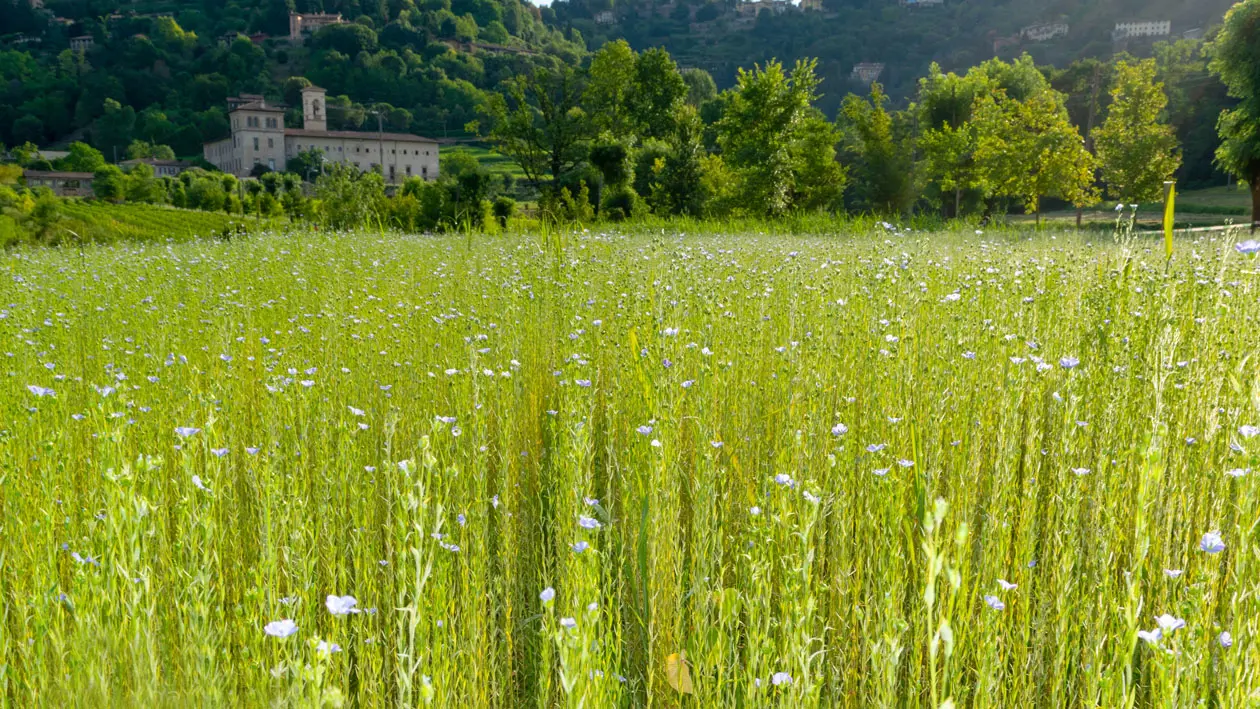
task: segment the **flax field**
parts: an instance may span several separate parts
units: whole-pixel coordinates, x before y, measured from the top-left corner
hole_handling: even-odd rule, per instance
[[[552,233],[538,236],[263,235],[239,241],[18,251],[3,256],[0,306],[0,705],[7,707],[1239,707],[1260,704],[1260,327],[1255,246],[1226,233],[1180,238],[1171,262],[1156,242],[1072,233],[923,233],[880,226],[824,236]]]

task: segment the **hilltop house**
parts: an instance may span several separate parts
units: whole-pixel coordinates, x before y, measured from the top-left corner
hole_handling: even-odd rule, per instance
[[[439,149],[436,141],[411,134],[377,132],[331,131],[327,129],[325,90],[314,85],[302,89],[303,128],[286,128],[284,124],[284,107],[267,101],[261,96],[245,95],[229,100],[230,137],[205,144],[203,150],[205,159],[219,169],[241,177],[250,175],[260,164],[271,170],[284,171],[289,159],[304,151],[319,149],[328,162],[350,165],[361,171],[379,170],[388,183],[395,184],[408,177],[418,176],[428,180],[437,179],[439,172]]]
[[[1069,25],[1065,23],[1045,23],[1024,27],[1020,32],[1020,37],[1033,42],[1044,42],[1062,36],[1066,36],[1069,31]]]
[[[341,14],[315,13],[304,14],[290,13],[289,18],[289,26],[290,30],[289,37],[290,41],[301,41],[305,36],[309,35],[326,26],[345,23]]]
[[[93,185],[94,173],[86,172],[44,171],[24,170],[22,174],[27,187],[46,187],[51,189],[55,195],[66,197],[88,197],[93,196]]]
[[[1157,21],[1125,22],[1115,24],[1113,35],[1116,40],[1137,37],[1156,37],[1169,36],[1171,32],[1171,20]]]
[[[884,63],[863,62],[855,65],[852,70],[850,78],[858,80],[864,84],[869,85],[878,80],[885,67]]]

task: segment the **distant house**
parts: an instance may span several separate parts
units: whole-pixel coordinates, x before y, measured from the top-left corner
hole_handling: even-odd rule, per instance
[[[1043,23],[1024,27],[1020,32],[1020,37],[1033,42],[1044,42],[1062,36],[1066,36],[1069,32],[1069,25],[1065,23]]]
[[[868,85],[876,82],[882,73],[885,67],[885,63],[879,63],[863,62],[855,65],[851,72],[851,78]]]
[[[781,14],[793,7],[790,2],[783,0],[751,0],[753,1],[740,2],[736,7],[736,12],[739,17],[749,19],[754,18],[764,12],[769,12],[775,14]]]
[[[87,172],[70,172],[23,170],[23,177],[27,187],[46,187],[51,189],[56,195],[66,197],[86,197],[94,195],[92,190],[94,174]]]
[[[309,35],[326,26],[345,23],[341,14],[314,13],[306,14],[290,13],[289,18],[289,24],[290,30],[289,39],[293,41],[301,41],[305,36]]]
[[[78,52],[85,52],[94,46],[94,38],[90,35],[82,35],[80,36],[72,37],[69,41],[71,50]]]
[[[171,160],[151,158],[140,158],[122,161],[121,165],[128,167],[132,167],[139,164],[146,164],[153,168],[155,176],[162,177],[174,177],[186,170],[192,168],[193,164],[187,161]]]
[[[603,10],[594,15],[594,19],[596,23],[603,25],[610,25],[615,23],[616,18],[614,13],[610,10]]]
[[[944,0],[900,0],[900,4],[904,6],[916,7],[935,6],[940,6],[944,4]]]
[[[1169,36],[1171,32],[1171,20],[1157,21],[1125,22],[1116,24],[1112,35],[1116,40],[1138,37],[1156,37]]]

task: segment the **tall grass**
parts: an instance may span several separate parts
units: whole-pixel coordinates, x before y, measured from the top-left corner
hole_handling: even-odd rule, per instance
[[[397,237],[372,234],[266,236],[245,241],[12,253],[0,289],[5,377],[0,385],[0,702],[7,706],[779,706],[1244,706],[1260,697],[1260,538],[1256,483],[1260,395],[1255,264],[1219,235],[1182,243],[1168,266],[1157,244],[1088,242],[1091,236],[897,232],[866,226],[830,237],[563,233],[490,239]],[[327,596],[354,596],[358,613],[331,614]],[[1206,533],[1219,532],[1224,551],[1202,551]],[[298,628],[285,638],[264,629],[286,619]]]

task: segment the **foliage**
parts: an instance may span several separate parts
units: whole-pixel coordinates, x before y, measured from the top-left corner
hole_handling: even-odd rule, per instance
[[[1153,201],[1161,195],[1164,181],[1171,179],[1180,162],[1176,149],[1176,138],[1171,127],[1161,121],[1167,101],[1161,83],[1156,82],[1156,64],[1153,59],[1134,64],[1122,61],[1116,64],[1111,106],[1105,121],[1093,135],[1103,176],[1111,197],[1130,203]]]
[[[315,181],[315,196],[319,203],[318,216],[321,223],[330,228],[337,229],[357,227],[367,225],[375,225],[381,221],[386,209],[383,177],[377,172],[361,172],[342,163],[336,162],[329,164],[325,173]]]
[[[850,94],[842,104],[841,115],[848,152],[853,158],[855,165],[855,203],[858,208],[879,214],[896,215],[906,210],[913,199],[913,173],[910,153],[894,134],[892,117],[886,109],[887,98],[880,83],[872,83],[869,101]]]
[[[749,213],[777,216],[801,206],[801,196],[809,194],[816,186],[805,184],[802,180],[812,178],[835,184],[841,167],[833,161],[819,160],[813,168],[803,169],[802,160],[804,150],[809,147],[818,148],[820,133],[815,111],[810,105],[817,95],[818,81],[814,62],[798,62],[788,76],[780,63],[772,61],[751,71],[741,71],[736,88],[732,90],[718,125],[718,141],[725,165],[738,182],[735,190],[743,209]],[[822,141],[825,148],[828,139]]]
[[[586,159],[589,140],[594,136],[594,127],[581,107],[580,102],[585,86],[583,73],[568,66],[563,66],[553,70],[537,69],[532,73],[517,76],[507,81],[503,93],[491,95],[483,107],[484,114],[490,122],[489,135],[500,152],[513,158],[520,166],[528,180],[536,187],[542,187],[546,178],[555,183],[564,174]]]
[[[1239,179],[1247,181],[1251,186],[1253,202],[1253,224],[1260,221],[1260,0],[1242,0],[1226,14],[1223,28],[1208,50],[1212,57],[1210,68],[1228,88],[1230,96],[1240,100],[1237,106],[1221,114],[1218,124],[1222,142],[1216,154],[1216,160],[1221,167]]]
[[[975,156],[982,178],[996,196],[1015,198],[1030,212],[1040,212],[1041,198],[1053,196],[1075,205],[1086,206],[1098,201],[1093,179],[1095,159],[1085,148],[1081,136],[1070,123],[1060,94],[1047,87],[1022,100],[1008,97],[1003,90],[981,97],[975,110],[978,138]]]

